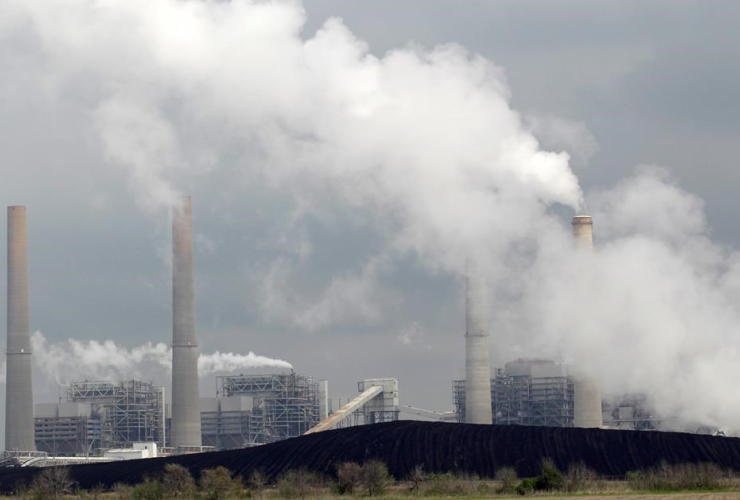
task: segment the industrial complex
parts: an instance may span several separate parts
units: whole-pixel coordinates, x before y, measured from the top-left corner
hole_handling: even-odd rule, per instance
[[[400,405],[399,382],[393,378],[375,378],[358,381],[358,395],[341,398],[329,397],[329,382],[291,371],[256,375],[230,374],[217,377],[215,394],[198,394],[198,346],[195,325],[195,282],[193,272],[192,209],[190,197],[183,197],[172,210],[172,392],[150,381],[134,380],[76,381],[69,384],[57,403],[34,403],[32,395],[28,275],[25,207],[8,207],[8,283],[6,410],[6,450],[3,465],[46,465],[101,460],[105,461],[257,446],[335,428],[399,420],[401,413],[434,420],[484,424],[562,427],[607,427],[635,430],[659,428],[660,422],[647,408],[646,401],[634,398],[614,403],[603,403],[599,383],[563,362],[549,359],[518,359],[492,371],[489,360],[486,285],[475,261],[468,261],[465,288],[465,379],[451,382],[454,411],[434,411]],[[573,217],[575,252],[592,252],[593,237],[591,216]]]

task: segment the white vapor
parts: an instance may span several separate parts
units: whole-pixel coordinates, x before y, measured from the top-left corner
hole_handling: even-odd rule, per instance
[[[115,381],[131,378],[152,378],[158,369],[168,372],[171,368],[171,349],[165,344],[148,342],[143,345],[128,349],[110,340],[101,342],[94,340],[83,342],[69,338],[65,343],[52,344],[42,333],[37,331],[32,335],[33,363],[49,380],[61,385],[78,380],[98,380]],[[203,377],[214,372],[233,372],[254,368],[272,367],[277,368],[292,368],[289,362],[256,355],[252,351],[245,355],[217,352],[210,354],[200,354],[198,362],[199,376]]]
[[[647,392],[660,413],[722,426],[740,421],[740,305],[740,253],[712,242],[700,199],[681,189],[664,169],[644,168],[612,189],[586,194],[586,204],[594,218],[596,249],[592,256],[574,253],[567,212],[582,209],[584,197],[566,152],[548,151],[540,145],[564,147],[586,163],[598,146],[585,125],[553,118],[526,121],[510,106],[510,91],[502,69],[455,44],[395,49],[378,58],[338,18],[330,18],[316,33],[302,39],[305,15],[299,2],[148,0],[59,0],[52,2],[0,1],[0,72],[10,52],[11,90],[41,109],[71,108],[87,127],[82,133],[124,174],[145,211],[169,206],[180,189],[194,186],[213,170],[255,183],[255,188],[293,200],[300,213],[356,215],[374,237],[373,254],[350,274],[330,277],[324,290],[293,285],[294,270],[316,251],[309,241],[297,245],[295,263],[280,255],[258,272],[262,316],[288,318],[285,322],[304,330],[380,321],[399,300],[387,294],[382,277],[406,258],[434,273],[461,275],[466,259],[475,258],[491,284],[492,342],[499,355],[551,355],[571,358],[612,392]],[[74,342],[52,346],[39,333],[34,336],[37,364],[52,377],[118,376],[144,363],[168,365],[169,350],[161,343],[127,350],[111,342]],[[204,370],[267,362],[279,368],[287,363],[251,355],[203,357],[199,365]],[[403,345],[416,343],[414,329],[397,337]]]

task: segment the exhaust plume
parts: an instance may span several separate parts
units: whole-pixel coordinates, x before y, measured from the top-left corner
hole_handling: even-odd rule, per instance
[[[138,203],[148,211],[169,207],[184,188],[189,191],[214,169],[236,190],[245,176],[254,188],[285,201],[297,227],[302,216],[325,220],[348,214],[370,233],[367,239],[389,263],[355,279],[350,275],[322,290],[294,287],[288,270],[269,275],[276,290],[258,294],[272,317],[303,318],[308,329],[319,329],[338,322],[381,321],[383,307],[346,299],[347,295],[369,301],[384,296],[382,274],[410,260],[432,272],[462,277],[466,260],[478,262],[489,289],[490,337],[502,362],[520,356],[566,356],[601,383],[604,392],[646,392],[659,413],[724,426],[740,421],[740,388],[735,382],[740,360],[740,252],[712,241],[700,199],[678,187],[665,171],[647,168],[609,190],[585,194],[589,211],[599,226],[592,256],[577,258],[561,205],[578,210],[584,198],[566,152],[546,152],[531,133],[537,124],[526,125],[510,104],[510,92],[502,69],[457,45],[398,48],[378,57],[337,18],[330,19],[315,33],[301,36],[306,16],[298,2],[139,0],[120,2],[6,0],[0,3],[0,45],[14,43],[0,53],[0,68],[12,68],[12,100],[33,103],[35,108],[84,121],[75,143],[88,144],[96,136],[96,148],[128,179]],[[589,134],[571,127],[549,142],[576,142]],[[57,362],[64,375],[77,369],[74,362]],[[597,149],[589,144],[577,151],[585,159]],[[49,353],[70,353],[74,344],[65,344]],[[41,348],[33,347],[41,369]]]
[[[172,350],[164,343],[154,344],[150,342],[130,349],[119,345],[110,340],[100,342],[95,340],[81,341],[70,339],[63,343],[50,343],[43,333],[36,331],[31,338],[34,354],[34,363],[47,379],[61,386],[76,380],[99,380],[116,381],[131,378],[156,378],[157,373],[168,373],[171,369]],[[285,361],[273,359],[250,352],[246,355],[217,352],[210,354],[201,354],[198,360],[199,377],[203,377],[216,372],[223,372],[245,370],[256,368],[292,368],[291,364]]]

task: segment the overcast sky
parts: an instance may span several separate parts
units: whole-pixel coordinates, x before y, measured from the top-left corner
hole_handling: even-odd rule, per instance
[[[299,35],[308,40],[334,15],[380,59],[396,48],[427,50],[453,42],[493,62],[505,75],[513,107],[546,151],[566,151],[587,201],[591,192],[611,189],[642,164],[666,167],[677,185],[703,200],[708,229],[716,245],[740,248],[736,221],[740,202],[737,146],[740,142],[740,29],[740,3],[733,1],[406,1],[377,0],[361,2],[314,0],[304,3],[306,21]],[[464,357],[464,316],[460,277],[439,261],[408,251],[388,252],[388,227],[376,224],[377,207],[358,201],[306,207],[294,184],[285,189],[260,170],[240,171],[240,161],[257,161],[244,153],[252,144],[231,134],[232,125],[225,117],[210,117],[213,127],[188,128],[188,115],[173,111],[189,168],[166,173],[175,189],[193,196],[198,334],[202,352],[255,353],[292,362],[297,371],[330,381],[331,396],[351,396],[362,378],[395,377],[400,381],[402,403],[437,410],[451,410],[451,381],[462,376]],[[168,212],[144,199],[123,153],[111,146],[112,139],[91,126],[107,81],[78,61],[93,61],[91,44],[100,50],[101,64],[138,66],[136,60],[114,61],[117,47],[108,49],[104,31],[62,47],[64,57],[54,52],[43,28],[33,28],[22,7],[11,0],[0,25],[0,198],[4,205],[27,205],[32,329],[41,331],[50,343],[107,338],[129,349],[149,341],[170,343],[171,329]],[[498,366],[518,355],[537,355],[517,332],[491,323],[492,363]],[[36,402],[55,400],[58,389],[55,382],[36,372]],[[572,213],[553,195],[549,211],[565,228]],[[164,121],[178,105],[177,96],[161,105]],[[203,378],[201,394],[215,393],[214,377]],[[202,154],[188,150],[191,143],[217,144]],[[275,95],[292,82],[274,80]],[[117,146],[146,149],[140,140]],[[66,38],[74,39],[77,25],[69,24]],[[245,76],[262,68],[243,67]],[[64,32],[64,16],[54,29]],[[595,221],[596,240],[599,245],[599,220]]]

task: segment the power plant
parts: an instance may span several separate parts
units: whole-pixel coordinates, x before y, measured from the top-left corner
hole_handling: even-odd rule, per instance
[[[465,271],[465,379],[453,381],[453,412],[441,412],[400,405],[397,379],[373,378],[358,382],[358,396],[330,399],[327,380],[317,382],[310,376],[289,372],[255,375],[232,374],[218,377],[215,396],[200,397],[198,386],[198,346],[196,333],[193,252],[192,206],[190,197],[181,197],[172,209],[172,405],[167,404],[164,387],[140,380],[71,382],[66,390],[66,401],[37,404],[33,412],[25,207],[8,207],[8,323],[6,405],[6,457],[28,456],[38,466],[88,460],[109,460],[249,447],[341,427],[398,420],[401,412],[437,420],[484,424],[565,427],[603,427],[600,384],[564,363],[546,359],[516,359],[490,375],[487,288],[481,264],[469,260]],[[629,403],[604,406],[610,426],[617,428],[654,429],[659,421],[640,406]],[[590,216],[576,216],[572,220],[575,251],[585,254],[593,248],[593,224]]]
[[[30,329],[27,247],[26,226],[26,206],[9,206],[8,211],[7,224],[7,305],[6,390],[5,443],[6,450],[22,452],[35,450],[34,438],[32,380]]]

